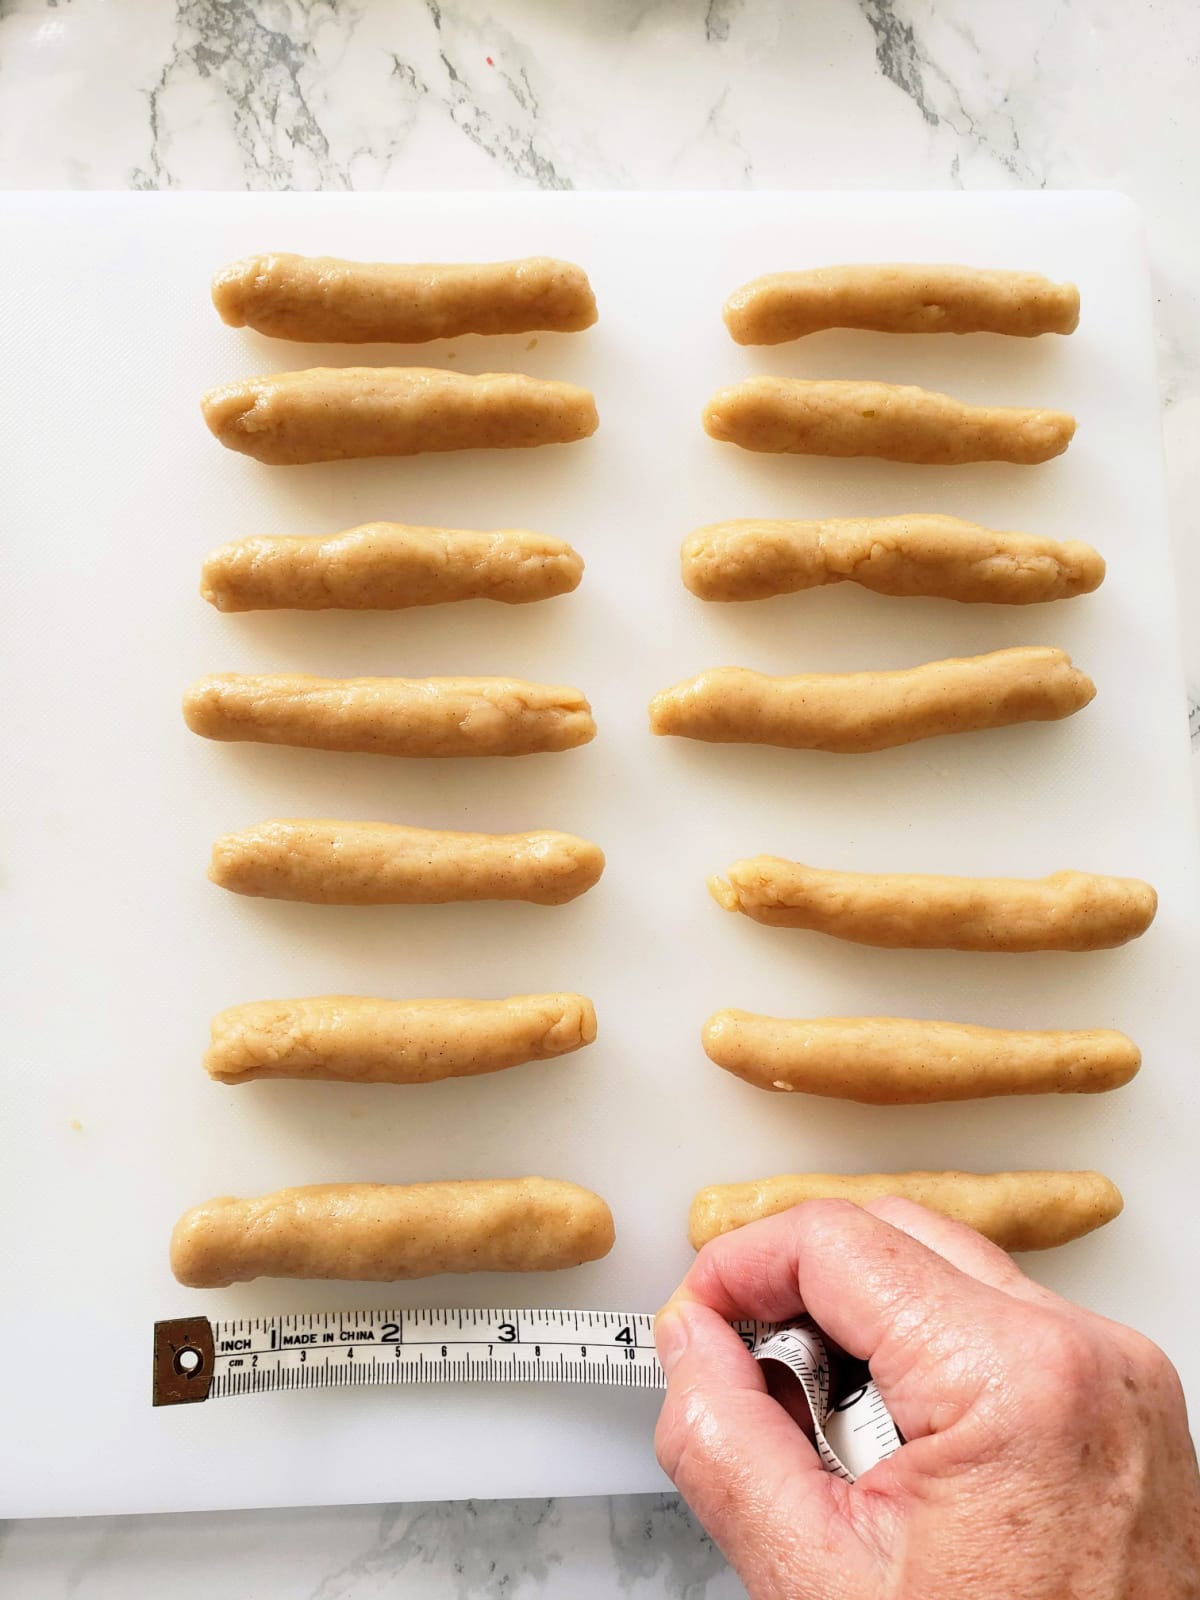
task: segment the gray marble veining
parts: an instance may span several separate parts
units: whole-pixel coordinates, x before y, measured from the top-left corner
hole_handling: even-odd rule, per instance
[[[1200,9],[1187,0],[1133,8],[1114,0],[1017,6],[982,0],[828,0],[800,7],[783,0],[560,0],[174,0],[0,0],[0,183],[10,187],[419,188],[774,187],[1100,187],[1126,190],[1145,211],[1156,290],[1164,416],[1181,596],[1190,601],[1200,575],[1194,532],[1200,496],[1200,303],[1193,289],[1200,227],[1194,202],[1200,111],[1193,80],[1200,53]],[[0,1536],[0,1591],[16,1600],[113,1600],[148,1595],[367,1600],[371,1597],[671,1596],[673,1600],[725,1600],[742,1592],[713,1546],[674,1496],[578,1501],[381,1507],[9,1525]],[[1200,747],[1200,637],[1187,627],[1191,731]]]
[[[579,1600],[668,1596],[673,1600],[731,1600],[744,1593],[714,1546],[675,1495],[553,1501],[479,1502],[37,1522],[11,1524],[0,1535],[0,1593],[24,1600],[128,1600],[171,1593],[175,1600],[210,1600],[215,1593],[245,1600],[425,1600],[531,1600],[534,1596]]]

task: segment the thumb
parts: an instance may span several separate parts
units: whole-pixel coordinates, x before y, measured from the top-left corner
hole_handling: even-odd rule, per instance
[[[659,1314],[654,1336],[669,1385],[654,1437],[658,1460],[739,1574],[754,1600],[840,1600],[875,1591],[882,1578],[882,1561],[857,1533],[849,1497],[851,1486],[825,1472],[811,1442],[767,1389],[761,1369],[727,1321],[716,1311],[679,1291]]]

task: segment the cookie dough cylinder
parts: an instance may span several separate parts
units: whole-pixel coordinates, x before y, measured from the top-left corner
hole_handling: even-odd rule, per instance
[[[810,930],[853,942],[887,948],[946,949],[995,952],[1088,951],[1119,946],[1146,932],[1158,905],[1155,890],[1144,881],[1065,870],[1041,879],[973,878],[914,874],[868,874],[814,868],[778,857],[765,855],[734,862],[725,878],[710,878],[709,891],[720,906],[769,926]]]
[[[353,367],[316,369],[251,378],[213,389],[201,402],[209,429],[223,445],[269,465],[290,465],[472,449],[509,449],[575,442],[592,435],[599,424],[592,394],[576,385],[512,373],[466,374],[437,369]]]
[[[975,1229],[1008,1251],[1029,1251],[1055,1247],[1081,1237],[1111,1221],[1124,1208],[1121,1193],[1108,1178],[1095,1171],[1021,1171],[984,1174],[918,1171],[873,1175],[797,1174],[701,1189],[691,1203],[689,1237],[694,1249],[722,1234],[811,1199],[841,1199],[861,1205],[892,1195],[907,1198]]]
[[[1113,1030],[1016,1031],[954,1022],[878,1017],[784,1019],[733,1009],[713,1013],[702,1029],[703,1048],[711,1061],[746,1082],[766,1091],[798,1092],[874,1105],[924,1104],[1014,1095],[1103,1092],[1123,1086],[1138,1072],[1142,1056],[1131,1039]]]
[[[1074,418],[1058,411],[970,405],[951,396],[910,386],[855,380],[810,380],[756,377],[717,391],[703,412],[703,424],[710,437],[750,451],[844,458],[871,457],[902,463],[946,466],[991,461],[1027,465],[1049,461],[1067,449],[1075,430]]]
[[[261,610],[392,610],[477,599],[514,605],[540,601],[574,591],[583,575],[584,561],[568,543],[529,530],[511,529],[482,532],[373,522],[324,537],[255,537],[229,543],[211,553],[202,570],[201,596],[225,613]]]
[[[576,332],[594,325],[597,317],[595,300],[585,271],[571,263],[541,256],[493,263],[418,264],[371,263],[284,253],[253,255],[223,268],[212,281],[212,300],[224,323],[281,339],[310,342],[370,343],[375,342],[418,343],[468,334],[498,335],[540,331]]]
[[[214,1288],[264,1277],[390,1282],[448,1273],[542,1271],[569,1268],[607,1255],[615,1239],[611,1212],[600,1196],[565,1180],[528,1177],[516,1179],[470,1180],[394,1185],[371,1183],[330,1184],[286,1189],[253,1200],[223,1196],[191,1209],[176,1224],[170,1244],[171,1269],[179,1282],[189,1287]]]
[[[213,847],[209,878],[219,886],[244,895],[318,904],[358,905],[419,904],[498,900],[560,906],[587,891],[600,879],[605,857],[597,845],[569,834],[547,831],[500,835],[434,830],[384,823],[278,818],[218,839]]]
[[[1059,649],[1021,646],[978,657],[934,662],[906,670],[771,677],[743,668],[714,668],[660,693],[650,705],[651,732],[716,743],[759,744],[846,754],[875,752],[939,736],[994,729],[1025,722],[1060,720],[1084,708],[1095,695],[1095,684]]]
[[[1017,337],[1035,337],[1046,333],[1071,334],[1079,322],[1079,292],[1072,283],[1056,283],[1037,273],[946,265],[890,264],[854,264],[764,275],[739,288],[724,305],[724,321],[734,341],[744,345],[769,345],[794,340],[825,329],[837,328],[913,334],[986,332]]]
[[[245,1003],[214,1016],[204,1066],[213,1080],[234,1086],[259,1079],[312,1079],[364,1083],[417,1084],[497,1072],[529,1062],[555,1058],[581,1049],[596,1038],[596,1016],[590,999],[578,994],[553,993],[515,996],[500,1000],[442,999],[392,1000],[340,995]]]
[[[751,601],[847,581],[884,596],[941,598],[960,602],[1020,605],[1064,599],[1095,591],[1105,577],[1105,562],[1095,549],[1080,541],[1058,541],[1029,534],[993,531],[971,522],[934,513],[818,521],[738,520],[702,527],[687,537],[681,551],[682,583],[700,599],[719,602]]]
[[[329,680],[297,674],[252,675],[226,674],[201,679],[186,692],[182,708],[190,730],[215,741],[241,741],[407,758],[509,757],[571,750],[594,739],[596,729],[587,699],[576,689],[505,678],[368,678]]]

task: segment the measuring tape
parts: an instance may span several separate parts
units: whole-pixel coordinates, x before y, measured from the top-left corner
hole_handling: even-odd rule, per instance
[[[646,1390],[664,1390],[667,1381],[655,1353],[652,1315],[609,1311],[458,1308],[318,1313],[217,1321],[193,1316],[154,1324],[153,1405],[176,1405],[226,1397],[351,1384],[458,1382],[546,1382],[613,1385]],[[816,1447],[827,1470],[851,1482],[903,1443],[866,1366],[841,1355],[832,1360],[826,1338],[809,1318],[784,1325],[742,1321],[732,1325],[756,1360],[782,1363],[799,1379],[812,1420]]]

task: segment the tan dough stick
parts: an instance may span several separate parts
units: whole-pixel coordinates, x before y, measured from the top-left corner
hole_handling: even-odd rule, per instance
[[[1044,462],[1064,452],[1075,431],[1074,417],[1056,411],[970,405],[947,395],[914,387],[859,380],[809,380],[757,377],[717,391],[704,410],[703,424],[710,437],[751,451],[833,457],[873,457],[910,464],[951,465],[995,461],[1029,465]]]
[[[518,604],[540,601],[575,590],[583,573],[583,561],[568,543],[528,530],[514,529],[480,532],[373,522],[325,537],[255,537],[229,543],[214,551],[204,564],[200,594],[223,613],[265,609],[328,610],[391,610],[476,599]]]
[[[1096,590],[1105,576],[1105,561],[1090,545],[1076,541],[1060,542],[1029,534],[992,531],[974,523],[936,514],[912,514],[899,516],[811,521],[741,520],[710,525],[693,532],[682,545],[681,567],[684,586],[701,599],[721,602],[750,601],[848,581],[885,596],[926,596],[971,603],[1027,604],[1068,598]]]
[[[418,1084],[501,1071],[531,1061],[545,1060],[574,1052],[596,1039],[596,1017],[591,1001],[581,995],[556,993],[515,996],[504,1000],[439,999],[391,1000],[341,995],[241,1004],[219,1013],[211,1022],[211,1042],[203,1063],[216,1081],[236,1085],[258,1079],[315,1079],[367,1083]]]
[[[248,326],[262,334],[296,341],[357,343],[380,342],[417,343],[469,334],[499,335],[538,331],[576,332],[592,326],[597,318],[595,300],[585,271],[570,263],[541,256],[493,263],[417,264],[370,263],[283,253],[251,255],[220,270],[212,282],[212,300],[223,321],[234,327]]]
[[[1095,695],[1095,685],[1058,649],[1020,646],[978,657],[942,661],[894,671],[771,677],[743,668],[714,668],[662,692],[650,703],[651,732],[719,743],[751,743],[838,753],[874,752],[938,736],[998,728],[1022,722],[1060,720],[1085,707]]]
[[[702,1031],[703,1048],[714,1063],[762,1090],[805,1093],[875,1105],[921,1104],[1014,1095],[1102,1092],[1126,1084],[1140,1068],[1140,1051],[1126,1035],[1106,1029],[1067,1031],[1012,1031],[962,1023],[878,1017],[785,1019],[726,1009],[710,1016]]]
[[[576,385],[509,373],[469,375],[436,368],[319,368],[252,378],[213,389],[201,402],[208,428],[221,443],[268,465],[293,465],[382,456],[398,457],[455,450],[523,448],[579,441],[595,432],[598,422],[593,395]]]
[[[368,678],[329,680],[296,674],[256,675],[213,675],[192,685],[183,698],[184,717],[191,731],[213,740],[254,742],[397,757],[434,758],[515,756],[571,750],[593,739],[596,731],[587,700],[578,690],[505,678]]]
[[[373,1183],[328,1184],[286,1189],[250,1200],[223,1196],[188,1210],[175,1226],[170,1243],[171,1270],[186,1287],[222,1287],[263,1277],[395,1281],[449,1273],[559,1270],[600,1258],[611,1250],[615,1235],[609,1207],[597,1194],[564,1180],[528,1177],[516,1179],[468,1180],[392,1185]]]
[[[860,1205],[889,1196],[904,1197],[972,1227],[1008,1251],[1028,1251],[1054,1247],[1080,1237],[1110,1222],[1124,1208],[1121,1193],[1108,1178],[1095,1171],[1022,1171],[985,1174],[919,1171],[872,1175],[797,1174],[774,1177],[753,1182],[713,1186],[699,1191],[691,1204],[688,1235],[694,1249],[724,1233],[811,1199],[843,1199]]]
[[[593,843],[566,833],[543,831],[503,835],[445,831],[374,822],[281,819],[267,821],[215,841],[208,877],[218,886],[246,895],[312,903],[348,905],[431,904],[500,900],[555,905],[566,903],[594,886],[604,868],[604,853]]]
[[[790,341],[824,329],[841,328],[891,333],[994,333],[1028,338],[1046,333],[1071,334],[1079,322],[1079,292],[1072,283],[1057,283],[1032,272],[981,269],[955,265],[863,264],[769,274],[744,285],[727,300],[723,317],[733,339],[741,345],[767,345]]]
[[[948,949],[995,952],[1086,951],[1119,946],[1144,933],[1156,915],[1157,895],[1145,881],[1065,870],[1041,879],[977,878],[908,874],[873,874],[817,869],[781,858],[765,855],[733,863],[726,879],[710,878],[709,891],[721,906],[769,926],[806,929],[858,943],[887,948]]]

